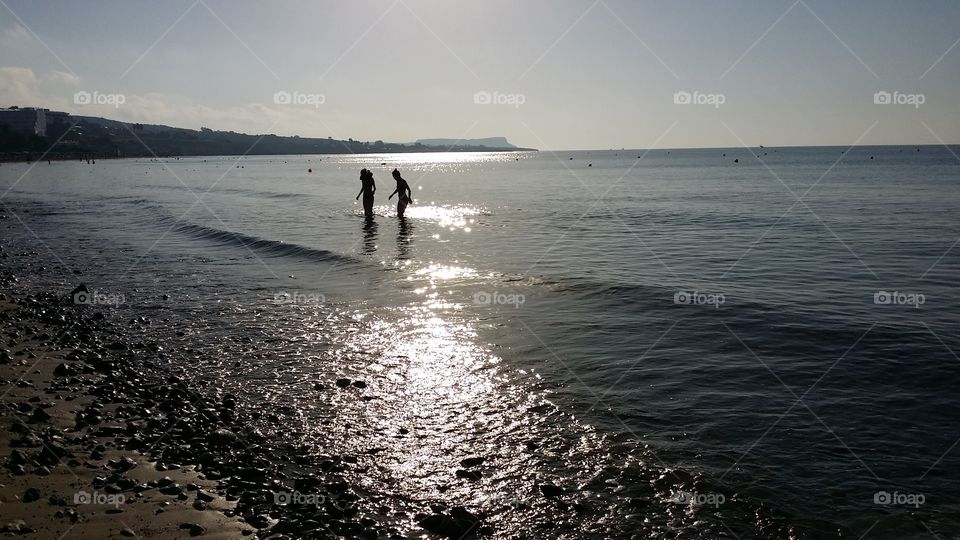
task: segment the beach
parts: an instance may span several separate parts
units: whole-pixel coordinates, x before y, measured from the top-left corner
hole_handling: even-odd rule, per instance
[[[0,371],[4,386],[2,446],[11,450],[5,464],[9,476],[0,488],[6,533],[44,537],[66,536],[159,538],[182,537],[241,538],[269,528],[271,535],[296,532],[295,536],[376,538],[387,534],[369,519],[356,519],[355,497],[339,473],[350,467],[350,456],[315,457],[319,467],[305,473],[307,459],[295,449],[250,429],[246,415],[236,411],[236,399],[228,395],[216,399],[155,367],[150,358],[164,355],[161,345],[135,341],[105,324],[101,313],[78,312],[71,296],[48,295],[11,299],[5,295],[0,304],[0,318],[5,344]],[[280,471],[287,467],[299,467],[302,473],[293,479]]]
[[[4,365],[5,505],[40,537],[95,527],[98,535],[259,537],[494,538],[860,538],[908,537],[954,531],[950,493],[953,356],[951,326],[960,307],[950,295],[956,261],[947,238],[924,232],[954,229],[952,156],[943,148],[857,148],[807,198],[815,212],[793,212],[781,186],[747,149],[653,151],[624,178],[640,151],[343,156],[223,157],[3,165],[0,186],[9,190],[0,222],[5,313],[3,339],[12,361]],[[780,148],[763,159],[800,194],[841,156],[836,148]],[[384,195],[393,167],[410,182],[414,200],[401,221]],[[372,169],[380,185],[370,221],[355,196],[360,168]],[[601,205],[577,204],[583,187],[568,168],[612,197]],[[48,438],[65,449],[59,461],[36,462]],[[923,504],[884,504],[883,494],[924,495]],[[84,504],[80,490],[92,497],[124,496],[122,506]],[[899,198],[905,176],[912,179],[910,198]]]

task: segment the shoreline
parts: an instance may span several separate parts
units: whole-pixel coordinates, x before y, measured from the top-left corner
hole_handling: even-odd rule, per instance
[[[4,480],[0,484],[0,507],[4,512],[0,532],[17,535],[154,538],[188,537],[235,538],[257,537],[286,538],[400,538],[430,534],[434,537],[461,538],[491,533],[479,518],[464,508],[432,504],[421,512],[391,512],[383,497],[371,496],[351,480],[364,473],[354,456],[319,455],[284,441],[282,429],[276,435],[257,428],[260,412],[246,413],[231,394],[207,396],[158,365],[167,353],[160,344],[136,342],[135,337],[111,326],[94,307],[73,305],[70,295],[39,294],[11,297],[13,276],[0,269],[0,396],[0,443],[3,449]],[[263,411],[270,421],[280,419]]]

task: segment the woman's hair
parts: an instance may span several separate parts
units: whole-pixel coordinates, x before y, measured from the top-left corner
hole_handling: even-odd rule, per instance
[[[399,170],[396,167],[392,172],[393,177],[396,179],[397,179],[401,178]]]

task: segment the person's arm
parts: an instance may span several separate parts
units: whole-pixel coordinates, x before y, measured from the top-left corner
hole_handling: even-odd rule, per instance
[[[360,195],[362,195],[364,190],[363,187],[362,187],[355,200],[359,200]]]
[[[394,194],[397,194],[399,190],[399,188],[397,188],[388,196],[388,200],[390,200]]]
[[[376,186],[375,182],[371,177],[371,181],[372,189],[371,195],[375,194],[376,190]]]

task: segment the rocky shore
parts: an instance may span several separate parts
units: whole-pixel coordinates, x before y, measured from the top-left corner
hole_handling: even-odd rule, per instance
[[[363,472],[352,455],[317,455],[257,426],[281,420],[269,411],[243,411],[234,395],[202,390],[162,369],[161,361],[168,353],[160,343],[134,341],[111,324],[94,306],[76,305],[67,291],[29,295],[12,290],[12,275],[4,274],[0,284],[0,392],[0,442],[4,470],[0,490],[3,534],[37,537],[106,537],[161,538],[202,536],[220,538],[395,538],[415,536],[458,538],[491,534],[480,517],[463,508],[433,505],[422,512],[398,512],[376,496],[367,494],[348,479]]]

